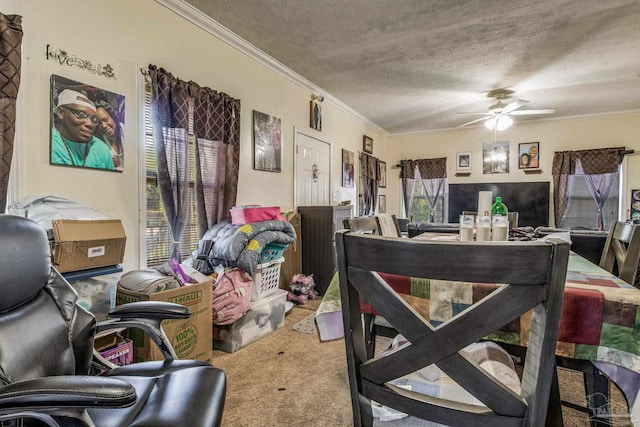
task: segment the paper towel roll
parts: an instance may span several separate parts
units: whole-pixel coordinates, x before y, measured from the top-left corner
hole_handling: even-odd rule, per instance
[[[478,196],[478,212],[477,210],[479,216],[485,215],[485,211],[489,216],[491,212],[491,208],[493,197],[492,191],[479,191]]]

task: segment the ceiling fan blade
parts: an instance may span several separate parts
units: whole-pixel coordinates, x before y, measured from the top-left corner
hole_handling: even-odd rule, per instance
[[[527,104],[530,101],[522,100],[518,99],[518,100],[512,102],[505,106],[503,110],[501,111],[504,113],[509,113]]]
[[[493,115],[493,113],[485,112],[458,112],[455,114],[463,114],[480,115],[484,115],[488,116]]]
[[[477,119],[471,121],[463,124],[457,127],[462,127],[478,122],[487,120],[495,116],[491,115],[488,115],[487,117],[484,117]]]
[[[525,115],[546,114],[552,114],[556,112],[556,109],[538,109],[534,110],[524,110],[514,111],[509,114],[513,115]]]

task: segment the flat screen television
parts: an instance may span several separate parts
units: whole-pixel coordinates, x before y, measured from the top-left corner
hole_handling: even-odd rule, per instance
[[[462,211],[477,211],[479,191],[492,191],[494,201],[496,196],[500,196],[510,212],[515,211],[519,213],[518,226],[549,226],[549,214],[550,182],[511,182],[509,183],[486,183],[464,184],[449,184],[448,209],[448,222],[456,224]]]

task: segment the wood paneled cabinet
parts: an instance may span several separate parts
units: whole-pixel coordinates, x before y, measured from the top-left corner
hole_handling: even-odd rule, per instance
[[[301,206],[297,208],[301,218],[302,271],[305,275],[313,274],[316,289],[320,294],[324,294],[337,267],[335,247],[335,232],[343,227],[343,220],[352,217],[352,206]]]

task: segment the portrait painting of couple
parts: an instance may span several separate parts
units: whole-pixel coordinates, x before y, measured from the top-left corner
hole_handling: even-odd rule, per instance
[[[51,125],[50,148],[50,164],[122,172],[124,168],[124,139],[125,97],[114,93],[56,75],[51,76]]]

